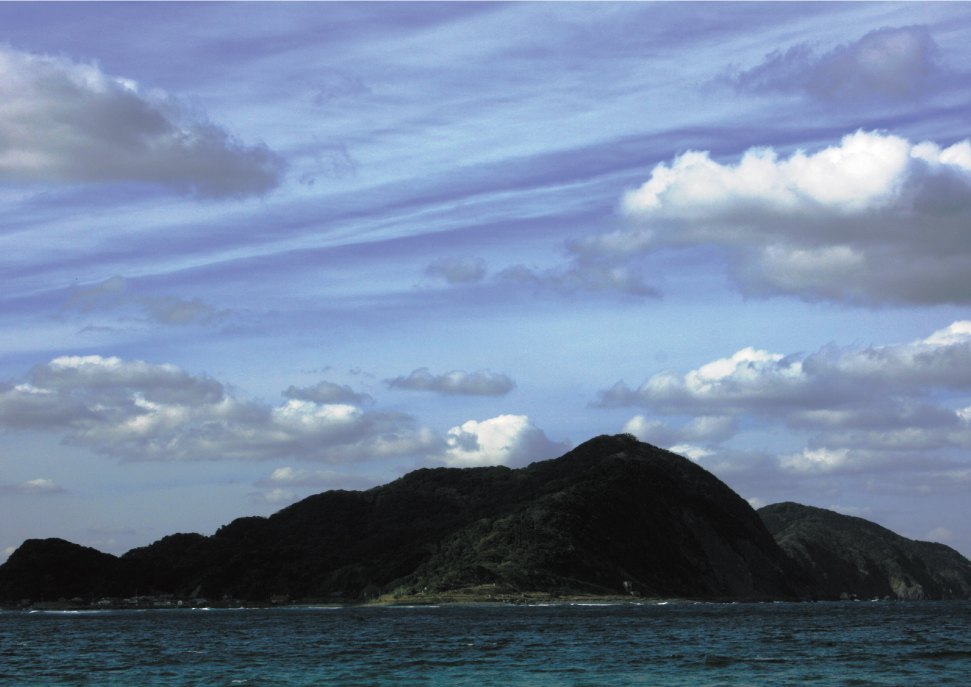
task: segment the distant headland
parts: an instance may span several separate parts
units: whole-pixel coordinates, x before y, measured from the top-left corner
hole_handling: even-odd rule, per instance
[[[270,516],[239,518],[210,536],[177,533],[118,557],[58,539],[27,540],[0,567],[0,600],[6,608],[96,607],[380,603],[535,603],[587,598],[611,601],[665,599],[735,601],[875,599],[879,600],[971,599],[971,562],[946,545],[909,540],[866,520],[793,503],[774,504],[757,511],[722,482],[694,462],[626,435],[596,437],[558,458],[515,469],[503,467],[419,469],[389,484],[362,491],[329,491],[306,498]]]

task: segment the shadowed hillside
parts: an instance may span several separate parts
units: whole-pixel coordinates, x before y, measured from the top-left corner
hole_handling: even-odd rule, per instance
[[[971,562],[956,551],[942,544],[910,540],[867,520],[794,503],[782,503],[763,507],[758,513],[783,549],[801,566],[812,581],[814,594],[822,598],[885,598],[909,600],[971,598]]]
[[[391,483],[362,492],[332,491],[309,497],[268,517],[243,517],[219,529],[212,537],[178,533],[118,558],[65,543],[53,546],[50,540],[27,540],[0,569],[0,599],[133,594],[135,590],[265,601],[271,597],[365,599],[397,588],[400,593],[441,592],[492,583],[502,591],[613,594],[721,599],[794,599],[805,589],[798,567],[783,553],[753,509],[722,482],[690,460],[622,435],[596,437],[561,457],[515,470],[503,467],[419,469]],[[62,573],[83,557],[91,571],[78,580]]]

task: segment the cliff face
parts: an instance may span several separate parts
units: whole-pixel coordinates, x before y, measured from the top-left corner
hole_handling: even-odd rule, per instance
[[[309,497],[267,518],[240,518],[209,536],[176,534],[117,558],[72,545],[56,547],[38,539],[25,542],[0,569],[0,598],[39,597],[29,578],[46,575],[45,597],[131,594],[135,588],[184,595],[265,600],[276,594],[297,598],[363,598],[393,589],[442,591],[489,583],[514,591],[575,592],[734,599],[791,599],[802,594],[801,570],[784,554],[750,506],[710,473],[686,459],[624,435],[597,437],[559,458],[515,470],[502,467],[417,470],[392,483],[363,492],[332,491]],[[92,574],[68,585],[64,573],[81,555],[91,558]]]
[[[822,598],[835,599],[856,597],[861,599],[886,598],[905,600],[971,598],[971,562],[956,551],[942,544],[910,540],[872,522],[822,509],[791,503],[782,503],[764,507],[757,512],[779,544],[800,566],[811,580],[814,595]]]

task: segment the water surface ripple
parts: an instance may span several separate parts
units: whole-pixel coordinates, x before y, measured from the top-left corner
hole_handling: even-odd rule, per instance
[[[804,604],[694,604],[591,606],[520,606],[412,608],[287,608],[256,610],[156,610],[140,611],[0,613],[0,685],[220,686],[401,685],[505,685],[540,686],[677,685],[697,687],[773,685],[970,685],[971,676],[971,602],[847,602]]]

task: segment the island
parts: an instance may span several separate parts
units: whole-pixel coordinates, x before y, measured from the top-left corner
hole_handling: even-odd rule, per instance
[[[971,599],[971,562],[946,545],[912,541],[865,520],[788,502],[756,510],[715,476],[691,460],[623,434],[593,438],[560,457],[515,469],[504,467],[418,469],[388,484],[363,491],[335,490],[313,495],[266,517],[241,517],[210,535],[176,533],[118,557],[59,539],[26,540],[0,568],[0,599],[6,608],[163,606],[384,603],[522,603],[587,598],[617,601],[676,599],[724,601]]]

